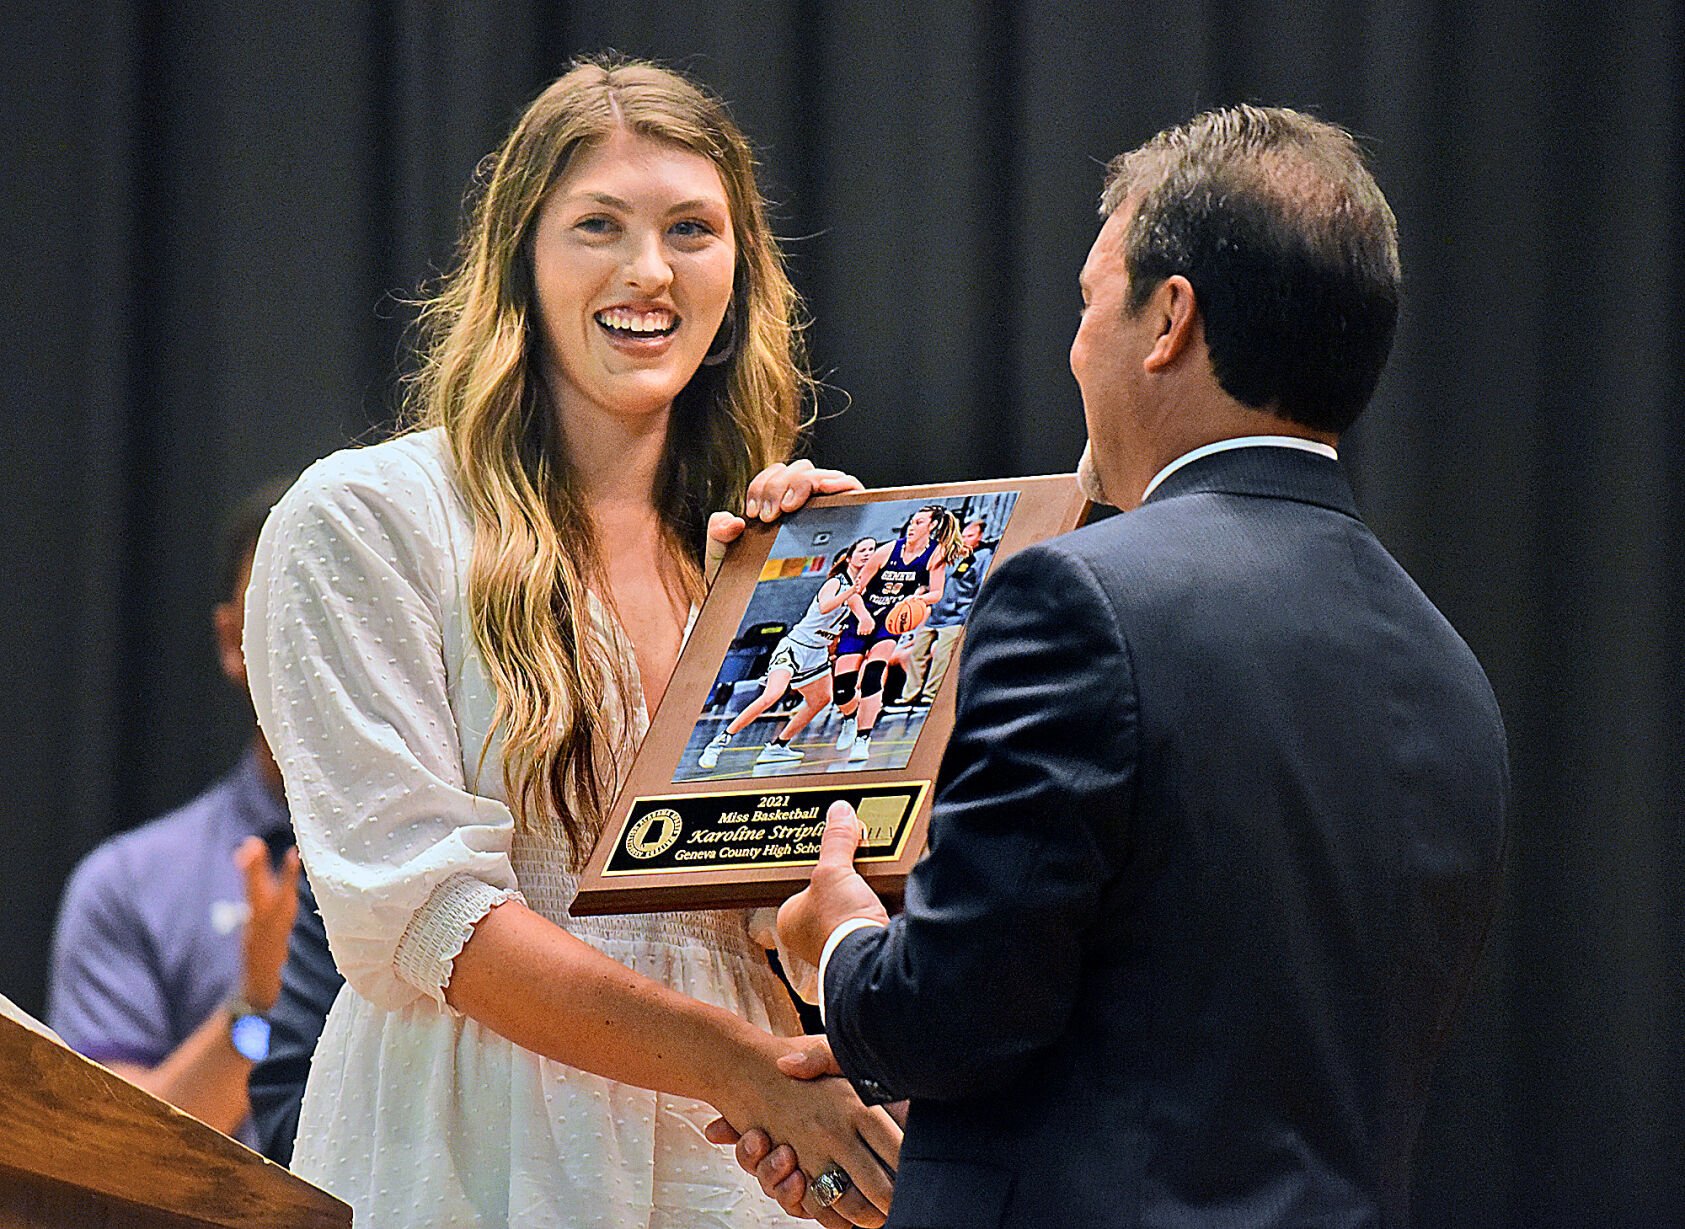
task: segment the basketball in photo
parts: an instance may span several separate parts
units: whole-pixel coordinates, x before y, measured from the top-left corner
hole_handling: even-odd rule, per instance
[[[890,634],[898,636],[907,634],[920,626],[926,621],[931,608],[929,604],[922,596],[916,594],[907,597],[895,604],[888,613],[885,620],[886,629]]]

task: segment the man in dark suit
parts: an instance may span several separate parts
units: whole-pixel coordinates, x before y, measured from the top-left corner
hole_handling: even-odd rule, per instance
[[[1085,311],[1070,355],[1088,420],[1087,483],[1126,513],[1000,562],[973,610],[961,665],[958,717],[941,773],[928,853],[908,881],[904,913],[891,921],[851,866],[857,826],[846,806],[833,807],[820,868],[779,917],[786,946],[821,967],[822,1003],[836,1063],[869,1101],[912,1099],[889,1226],[1247,1226],[1393,1227],[1406,1225],[1410,1154],[1434,1063],[1469,981],[1495,907],[1508,776],[1503,730],[1489,683],[1467,646],[1360,520],[1334,447],[1370,398],[1391,344],[1400,284],[1394,218],[1347,133],[1295,112],[1244,107],[1203,115],[1113,162],[1103,198],[1106,220],[1082,273]],[[780,1198],[834,1196],[841,1178],[786,1173],[756,1133],[739,1150]]]

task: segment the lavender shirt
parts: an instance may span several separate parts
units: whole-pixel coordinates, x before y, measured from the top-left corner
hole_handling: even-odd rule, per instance
[[[235,849],[249,834],[264,837],[274,851],[291,843],[286,807],[263,782],[254,754],[249,750],[232,772],[182,808],[97,846],[75,869],[62,900],[54,939],[47,1021],[70,1046],[94,1060],[154,1066],[181,1044],[238,986],[241,970],[241,931],[247,914],[242,879],[232,860]]]

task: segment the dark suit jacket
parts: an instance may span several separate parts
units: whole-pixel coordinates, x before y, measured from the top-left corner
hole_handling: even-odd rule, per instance
[[[1408,1161],[1434,1062],[1467,986],[1495,905],[1507,777],[1504,735],[1491,689],[1472,652],[1358,518],[1339,464],[1303,451],[1249,447],[1212,455],[1177,470],[1141,509],[1024,551],[997,567],[968,621],[956,726],[943,765],[928,854],[911,875],[902,916],[844,940],[826,971],[827,1023],[840,1064],[867,1099],[913,1098],[890,1226],[1100,1226],[1402,1226],[1407,1221]]]

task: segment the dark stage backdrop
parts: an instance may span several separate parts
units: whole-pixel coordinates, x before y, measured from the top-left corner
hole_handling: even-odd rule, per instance
[[[1422,1226],[1655,1226],[1685,1224],[1682,779],[1681,336],[1682,19],[1677,4],[1499,5],[1398,0],[1109,5],[1023,0],[944,6],[727,0],[714,6],[400,0],[300,7],[236,0],[64,0],[7,7],[1,44],[5,321],[0,746],[0,990],[39,1010],[50,927],[63,876],[101,838],[183,800],[232,760],[248,717],[217,676],[210,640],[210,526],[249,487],[386,424],[409,292],[448,261],[464,184],[521,106],[572,54],[611,46],[679,61],[723,91],[762,148],[820,366],[854,404],[818,427],[815,454],[876,484],[1069,469],[1083,437],[1066,358],[1103,160],[1200,107],[1245,99],[1309,106],[1366,134],[1402,227],[1409,301],[1390,375],[1344,455],[1374,527],[1473,644],[1495,682],[1511,731],[1516,796],[1506,904],[1423,1132],[1417,1175]]]

